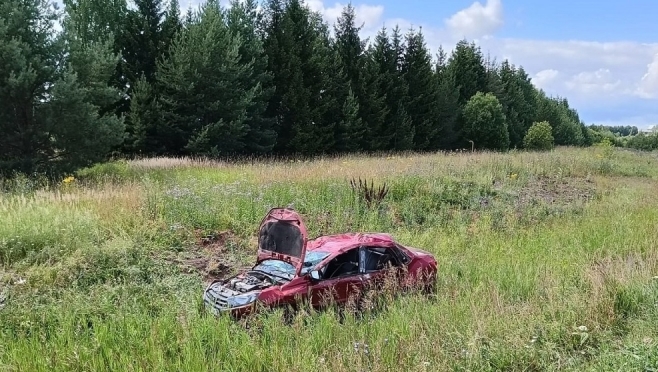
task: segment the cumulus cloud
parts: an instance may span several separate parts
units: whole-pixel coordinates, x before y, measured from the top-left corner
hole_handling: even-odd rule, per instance
[[[501,0],[487,0],[484,6],[478,0],[467,8],[458,12],[446,20],[446,25],[455,37],[477,38],[490,36],[504,25],[503,12],[503,8]]]
[[[642,78],[636,92],[640,97],[647,98],[658,98],[658,53],[656,53],[654,57],[652,62],[647,66],[647,71]]]
[[[658,44],[645,44],[637,42],[604,42],[512,39],[508,38],[492,38],[478,43],[484,51],[496,56],[507,56],[511,63],[523,66],[532,78],[535,85],[554,95],[566,96],[577,107],[597,107],[628,103],[626,99],[658,98],[658,64],[657,60]]]
[[[533,76],[533,81],[537,87],[541,88],[545,88],[549,86],[558,77],[559,73],[557,70],[551,69],[546,69],[538,72]]]
[[[383,5],[353,4],[355,11],[357,27],[363,25],[364,30],[371,30],[379,27],[384,10]],[[332,6],[326,6],[322,0],[307,0],[306,3],[311,10],[318,12],[323,15],[323,18],[332,26],[340,16],[343,8],[348,4],[336,3]]]
[[[615,79],[609,69],[605,68],[601,68],[595,71],[585,71],[575,75],[569,80],[565,84],[569,89],[588,94],[596,93],[597,94],[605,92],[606,93],[612,92],[618,89],[621,84],[621,80]]]

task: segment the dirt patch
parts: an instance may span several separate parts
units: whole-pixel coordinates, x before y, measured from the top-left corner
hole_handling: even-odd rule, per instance
[[[229,250],[228,246],[236,243],[237,238],[231,231],[217,232],[207,235],[202,235],[198,229],[195,233],[196,238],[192,249],[188,251],[181,257],[177,257],[171,261],[180,267],[184,272],[200,274],[205,282],[209,283],[215,280],[223,279],[232,275],[244,268],[242,264],[233,257]]]
[[[581,202],[588,202],[596,197],[596,189],[593,181],[586,178],[558,177],[540,177],[530,181],[520,189],[517,195],[517,205],[526,205],[541,202],[548,204],[566,205]]]

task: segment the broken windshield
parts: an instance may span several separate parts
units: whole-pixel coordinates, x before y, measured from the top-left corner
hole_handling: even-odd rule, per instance
[[[265,273],[290,280],[294,279],[296,268],[292,265],[284,261],[274,259],[270,259],[262,262],[256,266],[255,266],[253,270],[261,271]],[[300,275],[304,275],[311,269],[329,255],[329,252],[319,251],[310,251],[306,253],[304,263]]]

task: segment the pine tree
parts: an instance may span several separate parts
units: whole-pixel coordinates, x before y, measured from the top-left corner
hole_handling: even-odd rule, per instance
[[[336,98],[337,102],[346,102],[353,99],[357,101],[349,104],[357,106],[356,118],[352,117],[353,113],[349,112],[350,117],[346,117],[343,108],[340,124],[336,126],[336,151],[351,151],[368,149],[370,144],[365,138],[365,133],[362,129],[363,121],[362,117],[364,112],[370,114],[377,102],[371,102],[372,98],[365,89],[364,73],[365,67],[365,42],[361,40],[359,34],[361,27],[357,27],[355,23],[356,16],[354,8],[350,3],[343,10],[334,27],[335,35],[334,49],[335,59],[338,63],[337,73],[342,75],[334,77],[332,84],[338,84],[335,88],[337,94]],[[359,128],[344,127],[350,123],[358,123]],[[345,135],[351,132],[351,138]],[[349,98],[350,91],[353,97]]]
[[[68,23],[69,33],[74,33],[80,42],[85,43],[102,40],[110,40],[112,43],[122,32],[128,11],[127,0],[107,0],[103,1],[93,0],[62,0],[65,7],[64,23]],[[118,52],[117,48],[113,47],[113,52]]]
[[[166,135],[167,131],[162,114],[162,108],[160,104],[159,97],[151,84],[143,77],[136,82],[130,102],[129,121],[132,123],[134,134],[129,143],[130,147],[138,150],[141,155],[146,155],[155,156],[168,154],[168,150],[165,145],[161,140]]]
[[[157,76],[161,90],[161,103],[166,124],[161,132],[164,136],[160,140],[172,154],[200,154],[212,156],[242,152],[246,146],[245,140],[249,130],[247,113],[255,100],[260,99],[261,90],[258,86],[248,85],[244,82],[253,81],[253,62],[241,63],[240,51],[243,41],[239,34],[233,35],[227,25],[217,1],[209,1],[195,13],[185,32],[179,33],[172,46],[170,57],[159,65]]]
[[[180,15],[179,0],[170,0],[169,5],[164,14],[164,19],[161,28],[161,45],[160,50],[162,58],[166,58],[169,54],[170,47],[177,34],[182,30],[182,23]]]
[[[8,0],[0,3],[0,60],[5,61],[0,66],[0,133],[0,173],[7,175],[15,171],[27,173],[42,172],[53,175],[63,172],[69,172],[103,159],[112,147],[120,142],[123,129],[123,122],[111,113],[103,113],[100,109],[119,99],[119,91],[106,85],[118,59],[111,51],[112,40],[91,40],[77,33],[86,30],[76,24],[76,19],[68,18],[64,24],[64,32],[56,35],[52,24],[56,16],[47,0]]]
[[[143,152],[148,150],[134,146],[138,143],[144,143],[145,139],[136,138],[137,134],[132,118],[139,120],[142,127],[149,125],[154,126],[158,123],[147,123],[147,117],[139,118],[140,112],[131,113],[131,100],[134,94],[134,89],[141,78],[153,87],[149,91],[153,99],[157,100],[157,88],[155,78],[157,67],[157,63],[164,55],[168,46],[164,40],[163,23],[165,15],[162,0],[134,0],[136,8],[128,11],[124,27],[117,40],[122,57],[117,73],[118,85],[125,89],[127,94],[116,109],[117,114],[127,116],[126,127],[126,141],[123,147],[123,151],[128,153]]]
[[[548,97],[541,89],[537,94],[537,103],[536,122],[547,121],[551,126],[556,145],[580,145],[584,142],[584,138],[581,127],[581,124],[577,122],[569,111],[568,103],[558,97]]]
[[[526,73],[521,69],[517,69],[507,61],[503,61],[500,70],[500,79],[502,86],[504,98],[501,99],[507,119],[511,145],[513,147],[521,147],[523,144],[523,138],[535,119],[535,91]]]
[[[335,38],[335,49],[338,54],[348,81],[350,85],[358,94],[362,93],[362,77],[364,61],[365,42],[361,40],[359,34],[361,27],[357,27],[355,23],[356,17],[355,10],[351,3],[343,8],[341,15],[337,20],[337,24],[334,26]]]
[[[448,67],[454,75],[456,84],[459,89],[459,104],[463,107],[469,99],[478,92],[488,92],[488,84],[487,73],[482,54],[479,48],[473,43],[469,44],[466,40],[458,42],[448,62]]]

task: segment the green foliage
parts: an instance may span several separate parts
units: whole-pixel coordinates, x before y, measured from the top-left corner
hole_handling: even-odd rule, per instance
[[[405,49],[401,67],[401,71],[410,93],[410,97],[407,108],[414,129],[413,146],[414,150],[436,150],[438,140],[444,133],[441,127],[437,101],[440,93],[436,80],[433,75],[431,58],[421,31],[410,30],[405,36]]]
[[[629,138],[627,141],[625,146],[630,148],[647,151],[652,151],[658,149],[658,132],[650,133],[646,133],[642,132]]]
[[[126,1],[65,0],[62,17],[48,11],[45,2],[33,0],[24,4],[41,4],[43,24],[58,19],[65,32],[58,33],[50,26],[28,31],[39,35],[26,35],[23,29],[2,24],[6,42],[2,53],[12,63],[4,67],[4,77],[16,71],[22,84],[21,65],[33,57],[18,55],[12,45],[21,39],[33,55],[44,56],[35,65],[36,80],[50,80],[34,92],[34,97],[52,97],[49,91],[75,90],[75,84],[85,91],[78,101],[91,104],[88,113],[97,113],[99,126],[81,123],[97,120],[83,111],[46,99],[34,100],[37,111],[54,123],[73,120],[81,124],[73,130],[60,124],[62,136],[40,124],[12,131],[5,141],[14,145],[1,159],[4,174],[74,170],[103,158],[110,149],[117,156],[180,156],[309,155],[371,151],[430,151],[468,148],[471,128],[463,114],[466,105],[478,93],[491,93],[500,102],[507,126],[509,145],[496,147],[520,147],[532,122],[548,121],[557,145],[588,146],[601,140],[594,130],[586,127],[565,98],[548,96],[534,87],[524,69],[483,54],[476,44],[462,39],[449,56],[440,46],[435,66],[421,30],[410,29],[405,35],[397,24],[389,32],[383,26],[371,42],[362,39],[354,5],[346,4],[331,33],[329,25],[318,12],[312,11],[303,0],[268,0],[261,4],[256,0],[205,1],[181,17],[178,0],[134,0],[129,7]],[[642,136],[631,140],[638,130],[632,127],[598,128],[596,132],[613,134],[615,146],[651,147]],[[54,132],[60,147],[83,141],[77,156],[70,150],[50,150]],[[23,157],[22,152],[40,154],[41,159]],[[18,91],[16,81],[4,85]],[[7,9],[14,6],[12,2],[2,5]],[[64,76],[75,75],[76,83]],[[63,79],[59,89],[55,79]]]
[[[240,35],[241,43],[239,52],[240,56],[240,64],[252,64],[252,73],[243,76],[243,83],[245,87],[253,86],[257,87],[256,96],[246,109],[247,113],[246,122],[249,128],[245,141],[245,153],[263,154],[271,152],[276,142],[277,135],[274,125],[276,120],[264,114],[267,107],[267,102],[273,95],[275,88],[272,84],[273,74],[267,70],[268,58],[265,52],[262,40],[257,33],[259,27],[260,17],[255,0],[248,0],[244,1],[232,0],[231,5],[227,12],[227,24],[233,35]]]
[[[250,130],[248,119],[252,111],[248,110],[257,100],[261,99],[262,90],[259,85],[250,84],[253,73],[253,60],[248,63],[241,63],[240,48],[243,41],[241,36],[230,31],[217,4],[208,3],[195,13],[191,24],[187,25],[186,32],[179,34],[172,45],[171,56],[161,64],[157,76],[158,81],[162,88],[161,104],[166,125],[161,141],[168,145],[167,150],[180,154],[194,154],[209,155],[230,154],[243,151],[246,146],[245,140]]]
[[[359,116],[359,105],[351,89],[350,89],[346,98],[341,115],[341,120],[338,125],[340,136],[336,142],[341,147],[336,147],[341,151],[352,152],[356,152],[361,149],[361,143],[364,139],[365,128],[361,119]]]
[[[460,109],[458,104],[459,96],[459,91],[456,84],[456,77],[453,71],[447,68],[447,56],[443,48],[439,48],[434,74],[434,78],[436,79],[437,93],[435,104],[437,119],[436,119],[439,131],[432,144],[431,147],[435,149],[450,149],[454,148],[457,141],[456,127]]]
[[[464,137],[468,140],[474,141],[476,147],[480,149],[507,150],[510,143],[505,114],[502,106],[496,97],[491,93],[484,94],[479,92],[468,101],[463,110],[462,116],[464,121],[463,132]]]
[[[528,130],[523,140],[523,144],[524,148],[534,150],[551,150],[554,146],[554,139],[552,135],[552,128],[548,122],[540,122],[538,123],[534,123]]]
[[[124,123],[111,113],[103,113],[102,109],[110,106],[120,98],[120,92],[106,85],[119,57],[111,53],[110,41],[85,41],[75,30],[75,24],[71,21],[65,23],[64,34],[53,36],[53,23],[55,16],[47,2],[38,0],[3,2],[0,6],[0,58],[8,63],[0,67],[0,133],[0,174],[8,174],[14,171],[29,173],[40,172],[54,174],[68,171],[104,159],[109,150],[122,142]],[[31,27],[37,23],[41,27]]]
[[[556,145],[579,146],[584,145],[585,139],[582,127],[584,127],[575,111],[569,107],[567,100],[554,97],[547,97],[543,91],[540,91],[537,96],[538,104],[537,115],[535,121],[538,122],[547,121],[551,125]]]

